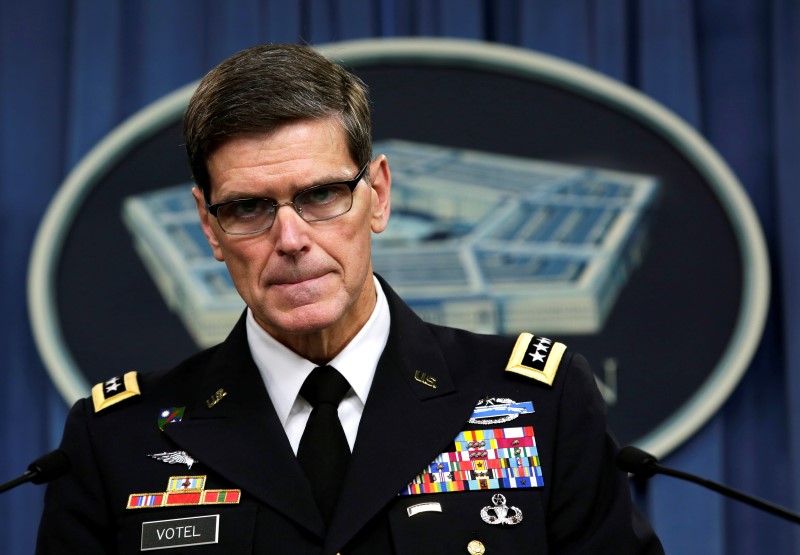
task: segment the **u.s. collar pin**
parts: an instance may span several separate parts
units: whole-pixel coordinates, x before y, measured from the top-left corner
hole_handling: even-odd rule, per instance
[[[227,394],[227,393],[223,388],[219,388],[206,402],[208,408],[212,408],[218,404]]]
[[[433,389],[437,388],[437,378],[419,370],[415,370],[414,379],[418,382],[429,387]]]

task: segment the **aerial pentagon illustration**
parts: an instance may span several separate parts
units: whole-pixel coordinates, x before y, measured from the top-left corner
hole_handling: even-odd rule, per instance
[[[392,172],[392,216],[387,230],[373,237],[373,266],[424,320],[486,333],[514,334],[531,329],[550,334],[589,334],[599,331],[630,274],[645,254],[648,215],[657,200],[658,184],[656,177],[399,140],[387,140],[374,143],[374,152],[387,154]],[[244,308],[224,265],[215,260],[203,235],[189,185],[185,184],[127,198],[122,217],[133,237],[136,249],[169,307],[179,315],[199,347],[210,346],[224,339]]]

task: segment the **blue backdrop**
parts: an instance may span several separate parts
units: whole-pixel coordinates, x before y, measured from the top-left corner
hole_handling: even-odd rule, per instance
[[[227,2],[191,0],[3,0],[0,4],[0,302],[3,318],[0,327],[0,482],[21,473],[32,459],[57,445],[67,409],[47,376],[33,343],[25,298],[28,261],[36,229],[53,195],[71,168],[106,134],[127,117],[168,92],[197,79],[227,55],[258,42],[303,42],[314,44],[366,37],[430,36],[478,39],[524,47],[565,58],[619,79],[659,101],[693,125],[723,156],[745,187],[765,228],[773,274],[773,296],[765,335],[748,372],[723,409],[697,434],[664,462],[800,510],[800,298],[800,234],[794,224],[800,198],[800,4],[794,0],[320,0],[242,0]],[[693,555],[784,554],[800,552],[800,536],[795,526],[723,499],[694,485],[656,477],[641,499],[669,553]],[[27,484],[0,497],[0,553],[31,554],[44,490]]]

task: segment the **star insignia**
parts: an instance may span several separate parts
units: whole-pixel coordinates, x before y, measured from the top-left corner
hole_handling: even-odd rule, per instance
[[[121,384],[119,382],[117,377],[105,382],[105,390],[108,391],[115,391],[119,388]]]
[[[533,358],[533,362],[539,361],[540,362],[544,362],[545,358],[545,355],[540,353],[538,351],[534,353],[527,353]]]

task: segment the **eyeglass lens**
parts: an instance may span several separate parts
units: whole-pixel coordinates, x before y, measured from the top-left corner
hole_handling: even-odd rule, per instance
[[[278,208],[282,206],[269,199],[244,199],[218,206],[216,217],[225,232],[233,234],[241,234],[254,233],[271,227],[274,222]],[[337,183],[316,187],[302,191],[289,203],[302,218],[307,221],[318,221],[335,218],[349,211],[352,206],[352,193],[347,184]]]

